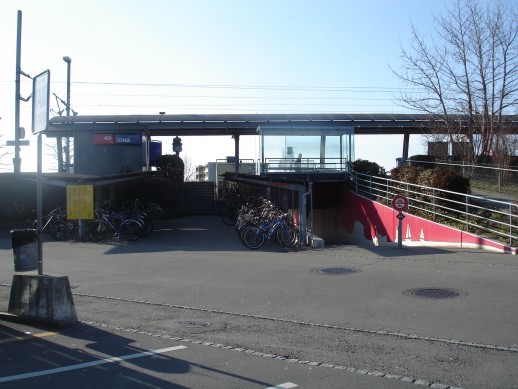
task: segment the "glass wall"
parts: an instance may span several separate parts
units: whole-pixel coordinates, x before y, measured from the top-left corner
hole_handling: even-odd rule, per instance
[[[258,127],[260,138],[262,172],[275,171],[289,172],[308,171],[342,171],[347,170],[348,162],[354,160],[354,127],[328,125],[324,126],[269,125]]]

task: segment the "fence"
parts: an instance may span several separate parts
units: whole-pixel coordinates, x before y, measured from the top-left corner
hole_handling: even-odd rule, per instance
[[[407,163],[433,167],[438,166],[447,168],[473,181],[479,181],[487,183],[497,188],[498,192],[502,192],[503,187],[518,187],[518,170],[510,168],[503,168],[486,164],[473,165],[469,164],[448,162],[441,161],[433,162],[428,161],[408,160]]]
[[[404,195],[409,199],[408,213],[444,224],[472,233],[500,241],[511,246],[518,244],[518,204],[489,199],[481,197],[427,187],[360,173],[351,170],[350,175],[355,193],[390,206],[393,197],[397,195]]]

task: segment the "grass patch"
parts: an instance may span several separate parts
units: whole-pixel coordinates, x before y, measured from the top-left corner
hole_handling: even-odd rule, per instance
[[[482,190],[488,192],[500,193],[510,195],[516,197],[518,200],[518,184],[513,183],[501,186],[499,191],[498,185],[495,183],[490,183],[490,182],[471,179],[470,184],[472,190],[475,189]]]

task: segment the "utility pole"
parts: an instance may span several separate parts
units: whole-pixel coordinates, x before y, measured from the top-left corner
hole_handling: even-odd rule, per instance
[[[20,91],[20,77],[21,69],[20,65],[21,61],[21,43],[22,21],[22,13],[19,9],[18,13],[17,28],[16,70],[15,91],[15,139],[14,146],[15,148],[13,161],[14,173],[20,173],[21,169],[20,147],[19,143],[20,139],[20,102],[21,98]]]
[[[28,102],[31,96],[25,99],[21,96],[20,89],[20,76],[22,75],[28,78],[32,78],[21,70],[21,44],[22,22],[22,11],[18,10],[17,27],[17,36],[16,59],[15,97],[15,138],[13,144],[15,149],[14,152],[13,165],[14,173],[19,174],[21,170],[20,145],[28,143],[20,142],[25,136],[25,130],[20,125],[20,101]]]
[[[70,92],[71,70],[71,58],[67,56],[64,56],[63,59],[67,64],[67,84],[66,107],[66,113],[67,117],[70,117]],[[67,173],[70,169],[70,165],[71,161],[70,154],[71,154],[70,147],[70,137],[67,136],[65,141],[66,147],[65,162],[65,166]],[[74,141],[75,143],[75,138]]]
[[[15,91],[15,140],[6,140],[6,146],[11,146],[15,147],[13,162],[13,169],[14,173],[19,174],[21,171],[20,147],[29,145],[29,140],[22,140],[25,136],[25,129],[20,126],[20,100],[27,102],[31,97],[26,99],[21,97],[20,90],[20,75],[23,75],[29,78],[32,78],[30,76],[22,71],[20,66],[21,58],[21,37],[22,15],[21,11],[18,11],[17,41],[16,58],[16,68]]]

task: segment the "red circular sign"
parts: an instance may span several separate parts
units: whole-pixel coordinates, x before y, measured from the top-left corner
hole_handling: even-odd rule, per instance
[[[399,195],[397,196],[395,196],[392,200],[392,206],[395,210],[402,211],[406,210],[408,206],[408,200],[405,196]]]

